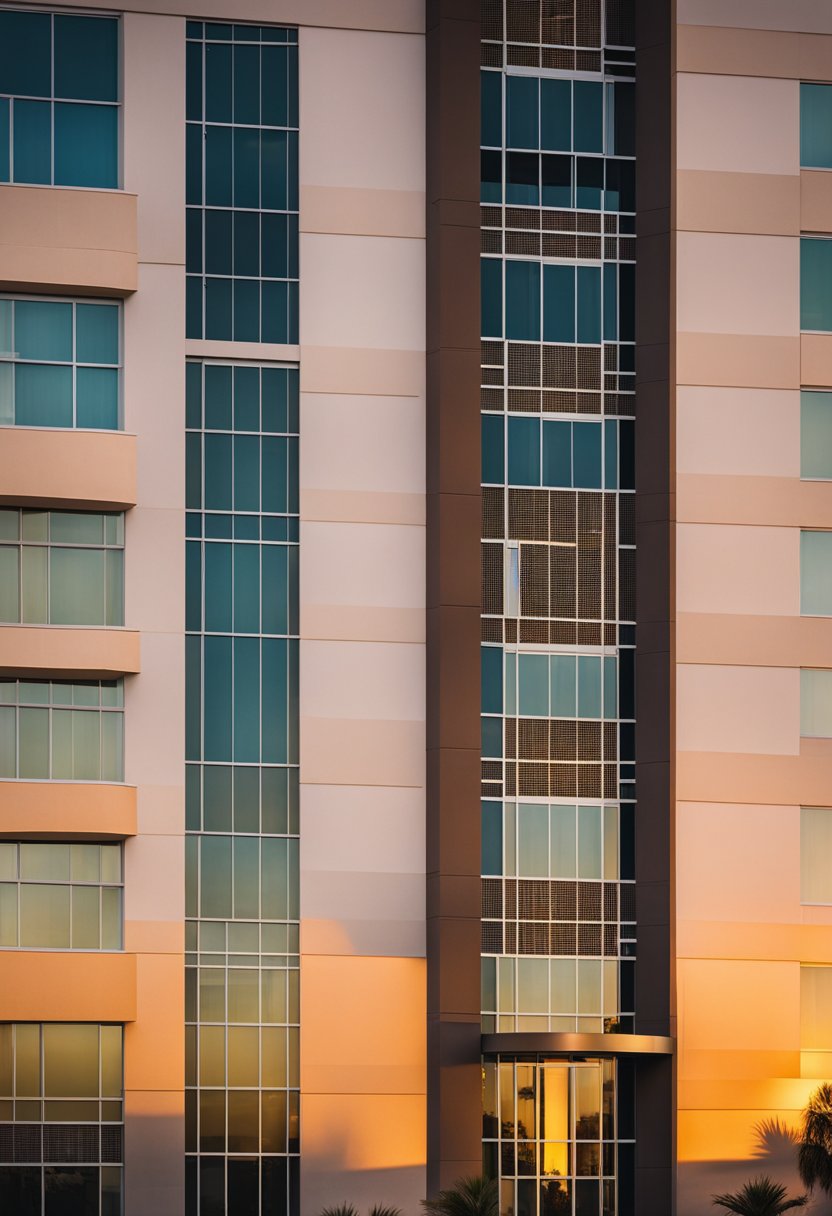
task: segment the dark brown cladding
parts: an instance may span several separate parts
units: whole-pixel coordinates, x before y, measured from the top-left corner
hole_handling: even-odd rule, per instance
[[[428,1052],[428,1194],[481,1170],[480,976],[480,491],[479,135],[480,0],[429,0],[427,9],[427,894]]]
[[[636,849],[637,910],[636,1029],[640,1035],[675,1035],[673,992],[674,713],[673,708],[675,467],[672,387],[671,178],[673,164],[671,110],[673,0],[638,0],[636,6],[637,76],[636,101],[637,221],[638,267],[636,278],[637,404],[636,438],[637,650],[636,740],[637,808]],[[666,1216],[675,1210],[674,1177],[674,1064],[671,1056],[639,1062],[637,1086],[635,1210],[640,1216]]]

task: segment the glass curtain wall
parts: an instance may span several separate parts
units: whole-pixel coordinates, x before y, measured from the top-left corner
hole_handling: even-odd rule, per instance
[[[571,0],[555,7],[532,0],[482,0],[481,218],[483,498],[482,685],[482,1021],[484,1033],[563,1032],[594,1034],[632,1032],[635,1006],[634,768],[635,524],[634,500],[635,276],[635,173],[633,7],[629,0]],[[631,1106],[630,1066],[621,1060],[502,1057],[485,1061],[484,1167],[500,1177],[503,1216],[627,1216],[632,1210],[630,1122],[618,1122],[618,1086]]]
[[[187,366],[186,733],[186,1023],[186,1211],[189,1216],[298,1212],[299,1022],[298,795],[298,377],[297,368],[193,362]]]

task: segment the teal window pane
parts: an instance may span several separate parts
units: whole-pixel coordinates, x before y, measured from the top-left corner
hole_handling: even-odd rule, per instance
[[[267,512],[286,512],[288,505],[288,439],[277,437],[268,437],[261,440],[262,511]]]
[[[635,162],[630,160],[616,160],[607,158],[605,162],[605,183],[604,210],[612,212],[635,212]]]
[[[202,549],[200,543],[189,540],[186,544],[186,630],[197,632],[202,629]]]
[[[118,108],[114,106],[56,103],[54,111],[55,135],[55,184],[116,189],[118,185]]]
[[[249,638],[234,638],[234,760],[240,762],[256,762],[260,760],[260,680],[261,676],[259,639]]]
[[[501,757],[503,753],[502,742],[503,729],[502,718],[492,717],[481,717],[481,756],[494,758]]]
[[[0,92],[26,96],[49,97],[51,89],[51,16],[47,14],[4,10],[0,12]]]
[[[536,153],[516,151],[506,153],[506,202],[510,204],[535,206],[539,205],[539,186],[540,156]]]
[[[502,72],[482,71],[480,75],[481,89],[481,129],[480,142],[483,147],[501,148],[503,144],[502,135]]]
[[[606,719],[617,719],[617,663],[613,656],[604,657],[603,664],[604,691],[603,689],[604,715]]]
[[[608,106],[612,109],[612,113],[607,115],[608,146],[607,151],[609,155],[628,156],[635,156],[635,86],[630,83],[618,81],[608,87]]]
[[[541,481],[540,458],[540,421],[536,418],[522,418],[510,417],[508,421],[508,483],[514,485],[539,486]]]
[[[53,547],[49,553],[49,619],[51,624],[74,625],[103,625],[116,622],[108,622],[106,608],[105,556],[104,550],[88,549],[68,549]]]
[[[81,367],[76,369],[76,426],[80,428],[109,429],[119,429],[118,379],[118,371],[114,368],[91,368]]]
[[[549,811],[547,805],[527,804],[521,803],[518,807],[517,823],[518,839],[518,853],[517,857],[518,875],[534,877],[548,876],[549,848]]]
[[[294,146],[289,133],[281,131],[262,130],[260,142],[260,158],[261,202],[262,208],[277,209],[286,209],[289,201],[289,183],[292,170],[291,162]]]
[[[585,879],[599,879],[603,877],[602,860],[602,808],[595,806],[580,806],[578,810],[578,877]]]
[[[186,506],[191,509],[200,509],[202,502],[202,447],[201,436],[197,434],[188,434],[185,439],[186,455]]]
[[[503,332],[502,311],[502,260],[483,258],[480,263],[481,285],[481,336],[486,337],[501,337]]]
[[[502,818],[502,803],[493,801],[484,801],[481,806],[482,826],[482,875],[501,875],[503,871],[503,852],[502,837],[503,833]]]
[[[617,423],[611,419],[604,422],[605,431],[604,442],[604,454],[605,472],[604,483],[606,489],[616,489],[618,485],[618,457],[617,450],[618,430]]]
[[[286,919],[288,910],[287,855],[287,841],[267,837],[261,841],[261,878],[262,908],[261,915],[263,919]]]
[[[201,690],[201,639],[192,637],[185,637],[185,662],[186,688],[185,705],[185,728],[186,760],[198,760],[202,754],[201,707],[202,703]]]
[[[832,168],[832,85],[800,83],[800,163],[802,167]]]
[[[260,233],[260,225],[261,217],[255,212],[233,212],[233,268],[235,274],[245,276],[259,276],[261,260]],[[264,232],[263,249],[265,258],[267,250],[271,250],[272,246],[267,244],[265,230]],[[280,219],[285,221],[285,217],[273,217],[263,215],[264,227],[266,220]],[[285,233],[283,251],[285,256]]]
[[[259,882],[260,862],[260,841],[255,837],[242,836],[234,840],[234,916],[243,919],[257,919],[260,914],[260,886]]]
[[[601,659],[591,656],[578,656],[578,717],[582,719],[602,718],[601,695]]]
[[[503,713],[503,653],[502,648],[481,646],[481,708],[483,713]]]
[[[288,551],[284,546],[264,545],[259,551],[262,555],[262,632],[268,634],[283,634],[289,632],[287,585],[288,577]]]
[[[202,365],[196,362],[188,362],[186,366],[186,427],[200,429],[202,425]]]
[[[260,285],[256,280],[236,279],[233,282],[233,328],[235,341],[258,341],[260,337]]]
[[[261,597],[260,578],[260,546],[253,544],[238,544],[233,546],[234,556],[234,632],[239,633],[258,633],[260,629],[260,601]]]
[[[295,58],[297,53],[288,48],[264,46],[262,50],[262,82],[260,100],[262,108],[262,122],[269,126],[289,126],[289,90],[290,79],[288,61],[289,57]]]
[[[514,716],[517,712],[516,703],[516,654],[509,653],[505,655],[505,714]]]
[[[203,49],[201,45],[189,41],[186,45],[186,119],[198,121],[203,118]]]
[[[571,81],[543,79],[541,83],[541,147],[546,150],[557,151],[571,151],[572,119],[572,104]]]
[[[17,776],[16,762],[17,746],[16,713],[13,707],[5,706],[0,708],[0,778],[13,778]]]
[[[801,238],[800,251],[801,330],[832,332],[832,240]]]
[[[204,819],[203,826],[205,831],[230,831],[232,826],[232,768],[224,765],[207,765],[203,771],[203,809]]]
[[[260,124],[260,50],[258,46],[238,46],[233,47],[233,104],[234,122],[244,124]]]
[[[204,638],[204,759],[216,761],[230,761],[232,757],[232,713],[232,658],[231,639],[227,637],[209,637]]]
[[[507,261],[505,265],[506,287],[506,337],[511,340],[540,341],[541,332],[540,301],[540,264],[535,262]]]
[[[232,242],[233,220],[233,212],[229,210],[207,210],[205,214],[205,270],[208,275],[231,275],[233,266]]]
[[[550,872],[553,877],[574,877],[576,873],[576,810],[574,806],[553,805],[549,807],[550,815]]]
[[[18,548],[2,544],[0,548],[0,620],[8,623],[20,620],[20,597],[19,578],[20,552]]]
[[[556,207],[571,208],[573,204],[572,197],[572,157],[566,156],[544,155],[541,159],[542,185],[542,203],[544,207]]]
[[[504,457],[504,416],[483,415],[481,420],[482,438],[482,482],[488,484],[502,484],[505,478]]]
[[[204,546],[205,588],[205,631],[212,633],[230,632],[232,627],[232,545],[212,541]]]
[[[118,24],[116,20],[89,17],[56,15],[54,25],[54,85],[56,97],[77,100],[108,101],[115,103],[118,99]]]
[[[228,918],[232,915],[232,857],[230,837],[206,835],[200,839],[200,915],[204,917]]]
[[[574,487],[582,489],[600,489],[602,485],[601,466],[601,425],[596,423],[574,422],[573,431]]]
[[[15,382],[15,423],[21,426],[73,427],[72,381],[72,367],[31,364],[19,364],[14,368]]]
[[[200,204],[202,200],[202,181],[204,136],[202,127],[188,123],[186,130],[186,203],[191,204]],[[194,270],[202,268],[187,262],[187,270]]]
[[[49,736],[49,713],[48,709],[20,708],[18,720],[18,740],[19,762],[18,774],[21,778],[38,779],[47,779],[50,775]]]
[[[16,100],[13,105],[13,124],[14,156],[13,179],[17,182],[37,184],[49,184],[52,179],[51,152],[51,105],[47,102],[25,101]]]
[[[539,82],[536,77],[516,76],[506,75],[506,95],[507,147],[512,148],[538,149],[540,144],[539,137]]]
[[[205,470],[205,507],[210,510],[232,510],[232,436],[216,434],[206,434],[204,440]]]
[[[599,153],[603,151],[603,87],[600,83],[581,81],[574,81],[574,149],[579,152],[594,152]]]
[[[294,313],[296,297],[292,289],[293,285],[287,283],[267,281],[261,284],[262,341],[283,343],[295,340],[296,336]]]
[[[601,343],[601,272],[599,267],[586,267],[582,266],[577,268],[577,342],[582,343]]]
[[[230,430],[232,426],[232,369],[225,365],[207,364],[205,368],[205,426],[207,430]]]
[[[229,127],[207,126],[205,133],[205,203],[210,206],[230,206],[232,202],[232,133]],[[197,134],[201,137],[200,128],[194,128]]]
[[[89,544],[102,543],[103,537],[104,515],[90,512],[73,512],[63,511],[52,513],[49,520],[50,528],[50,536],[53,542],[62,541],[70,543]],[[34,516],[29,516],[29,526],[38,522]],[[24,538],[27,533],[27,521],[24,515]]]
[[[229,45],[210,43],[205,47],[205,116],[208,122],[230,123],[233,119],[232,106],[232,49]]]
[[[8,98],[0,98],[0,182],[8,182],[10,178],[10,102]]]
[[[518,714],[522,717],[532,716],[545,717],[549,715],[549,666],[547,656],[531,655],[520,653],[518,657]]]
[[[584,209],[601,210],[602,193],[604,185],[604,166],[602,158],[577,157],[576,162],[576,207]]]
[[[618,281],[617,268],[614,263],[605,263],[603,267],[603,307],[604,317],[603,328],[605,341],[616,341],[618,336],[617,313],[617,293]]]
[[[563,421],[543,421],[543,485],[547,486],[568,488],[572,486],[572,423]]]
[[[119,308],[114,305],[97,305],[77,304],[75,309],[76,317],[76,360],[80,363],[104,364],[115,365],[119,363]]]
[[[285,640],[263,639],[262,644],[262,763],[286,763],[289,757],[288,738],[288,644]]]
[[[234,161],[233,193],[234,207],[260,207],[260,182],[259,178],[260,160],[260,131],[249,128],[236,128],[233,133]]]
[[[19,359],[72,362],[72,304],[20,300],[15,302],[15,349]]]
[[[800,569],[801,591],[800,609],[802,615],[832,616],[832,532],[816,531],[800,531]]]
[[[543,320],[543,340],[547,342],[570,343],[575,342],[575,266],[547,265],[543,269],[543,289],[544,297]]]
[[[188,275],[186,279],[186,337],[191,338],[201,338],[203,331],[203,306],[204,286],[202,278]]]
[[[485,150],[480,153],[481,173],[480,201],[484,203],[498,203],[502,201],[502,152]]]
[[[577,709],[576,688],[576,661],[573,656],[565,655],[559,655],[550,657],[551,689],[551,716],[557,718],[575,718]]]
[[[832,479],[832,393],[808,391],[801,391],[801,478]]]

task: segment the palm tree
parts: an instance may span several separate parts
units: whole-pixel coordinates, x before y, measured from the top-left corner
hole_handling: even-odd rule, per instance
[[[739,1192],[713,1196],[712,1203],[738,1216],[779,1216],[788,1210],[805,1206],[809,1197],[803,1195],[793,1199],[786,1199],[786,1187],[776,1183],[766,1176],[760,1176],[745,1184]]]
[[[369,1216],[403,1216],[399,1208],[382,1204],[375,1204],[370,1211]]]
[[[472,1176],[458,1179],[451,1188],[440,1192],[435,1199],[421,1201],[428,1216],[499,1216],[498,1190],[497,1181],[485,1176]]]
[[[828,1195],[832,1193],[832,1085],[824,1082],[813,1093],[804,1112],[798,1159],[798,1167],[802,1181],[811,1191],[817,1186]]]
[[[344,1202],[344,1203],[326,1207],[322,1209],[320,1216],[359,1216],[358,1211],[355,1206],[351,1203]]]

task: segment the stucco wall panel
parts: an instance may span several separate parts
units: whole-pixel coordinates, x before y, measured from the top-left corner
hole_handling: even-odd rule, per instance
[[[794,134],[799,118],[799,91],[796,82],[752,77],[679,73],[677,80],[677,161],[679,169],[718,170],[732,173],[779,174],[797,174],[799,170],[798,149]]]
[[[0,786],[0,835],[15,839],[78,838],[117,839],[135,835],[137,828],[137,791],[133,786],[99,783],[44,781],[1,781]]]
[[[683,385],[701,385],[795,389],[801,384],[801,365],[800,340],[798,336],[787,337],[709,333],[680,333],[676,335],[677,383]]]
[[[681,474],[737,474],[746,476],[798,478],[800,465],[799,438],[799,396],[797,392],[697,386],[679,386],[676,395],[676,419],[677,471]]]
[[[138,632],[125,629],[74,628],[53,626],[21,626],[5,625],[0,628],[0,672],[11,676],[40,675],[51,672],[53,677],[91,679],[108,679],[140,671],[140,636]]]
[[[788,238],[714,233],[679,232],[677,238],[677,326],[680,331],[713,334],[795,336],[799,328],[799,243]],[[772,282],[777,284],[777,291],[771,291]]]
[[[710,666],[685,664],[677,666],[677,748],[679,752],[711,752],[797,755],[799,751],[799,672],[791,669]]]
[[[824,4],[814,0],[790,0],[785,9],[779,0],[678,0],[677,21],[681,24],[698,24],[770,30],[801,31],[809,33],[832,34],[832,15]]]
[[[798,529],[690,523],[680,523],[677,528],[677,602],[680,611],[795,616],[799,615],[799,534]],[[772,570],[778,571],[778,577],[772,578]]]
[[[137,1006],[137,956],[128,954],[7,950],[0,953],[0,1021],[57,1021],[130,1022],[135,1019]]]
[[[136,504],[137,443],[135,435],[114,432],[86,432],[81,430],[7,427],[2,430],[0,446],[0,502],[12,504],[88,510],[119,510]]]
[[[832,618],[810,617],[747,615],[732,613],[700,613],[680,612],[677,618],[677,661],[681,663],[701,663],[783,667],[824,667],[832,648]]]
[[[745,172],[716,171],[689,168],[677,170],[677,223],[680,230],[771,235],[798,235],[801,223],[801,194],[798,178],[794,176]]]

